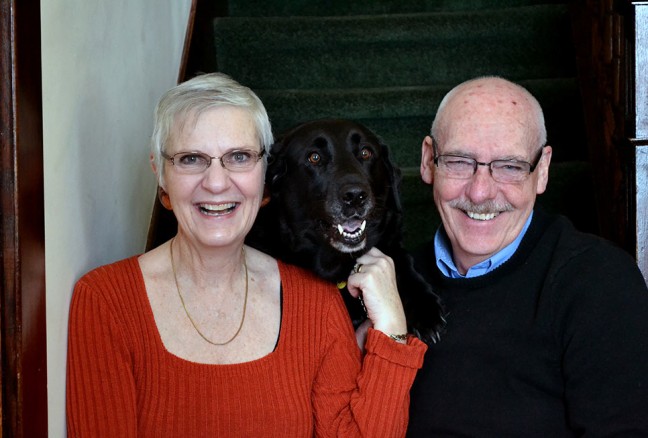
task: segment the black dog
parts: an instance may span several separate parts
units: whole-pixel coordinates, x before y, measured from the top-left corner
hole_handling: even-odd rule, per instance
[[[357,258],[375,246],[392,258],[395,264],[398,285],[410,330],[427,343],[436,342],[444,321],[439,299],[419,273],[414,270],[412,260],[402,246],[402,209],[399,192],[401,179],[400,172],[391,161],[388,148],[368,129],[362,125],[348,120],[331,119],[308,122],[289,131],[272,146],[266,177],[266,189],[270,199],[267,205],[262,208],[248,239],[248,243],[284,261],[307,268],[328,281],[340,283],[348,278]],[[344,288],[343,296],[355,327],[367,317],[358,302],[352,298]]]

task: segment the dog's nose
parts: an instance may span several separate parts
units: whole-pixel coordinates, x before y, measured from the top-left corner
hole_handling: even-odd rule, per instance
[[[346,187],[343,193],[343,197],[342,198],[345,204],[354,207],[362,206],[366,201],[368,197],[368,192],[359,186]]]

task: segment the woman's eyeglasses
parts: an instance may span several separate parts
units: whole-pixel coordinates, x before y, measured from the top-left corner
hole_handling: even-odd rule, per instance
[[[223,168],[233,172],[243,172],[251,170],[262,157],[265,153],[265,149],[259,152],[250,150],[236,150],[228,152],[220,157],[214,157],[204,153],[195,151],[187,152],[179,152],[171,156],[168,155],[162,151],[162,157],[170,161],[177,171],[184,174],[196,174],[204,172],[212,164],[212,160],[218,159]]]

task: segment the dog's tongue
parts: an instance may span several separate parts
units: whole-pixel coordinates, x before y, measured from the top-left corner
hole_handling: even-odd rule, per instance
[[[356,231],[357,229],[361,227],[362,221],[358,220],[352,220],[343,224],[343,227],[345,231],[350,232]]]
[[[361,228],[363,221],[359,220],[350,220],[346,222],[345,222],[338,227],[341,227],[345,232],[349,233],[352,233]]]

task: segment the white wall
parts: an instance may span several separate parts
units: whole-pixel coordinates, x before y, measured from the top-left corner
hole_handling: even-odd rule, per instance
[[[155,181],[148,162],[148,138],[152,129],[153,108],[162,92],[175,84],[177,80],[191,0],[41,0],[43,92],[47,322],[48,393],[49,437],[65,437],[65,378],[68,307],[74,282],[91,268],[144,251],[155,192]]]

